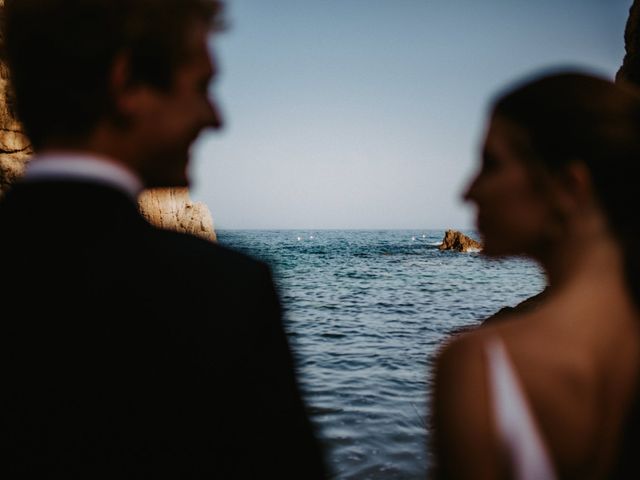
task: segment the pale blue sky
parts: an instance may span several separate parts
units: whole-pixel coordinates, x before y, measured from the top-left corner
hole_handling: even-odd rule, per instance
[[[578,67],[613,78],[624,56],[623,32],[631,0],[227,0],[230,29],[212,42],[222,73],[213,88],[227,122],[224,131],[204,134],[196,146],[192,164],[193,197],[208,204],[217,229],[246,228],[413,228],[473,228],[473,209],[460,200],[460,194],[475,169],[488,103],[494,94],[521,77],[547,67]]]

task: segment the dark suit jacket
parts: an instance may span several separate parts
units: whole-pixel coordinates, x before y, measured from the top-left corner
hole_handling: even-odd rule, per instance
[[[247,478],[306,479],[324,478],[323,461],[298,390],[291,354],[281,321],[281,311],[268,268],[264,264],[201,239],[152,227],[141,217],[134,202],[118,190],[99,184],[57,181],[16,184],[0,204],[0,296],[3,305],[0,320],[0,477],[61,478]]]

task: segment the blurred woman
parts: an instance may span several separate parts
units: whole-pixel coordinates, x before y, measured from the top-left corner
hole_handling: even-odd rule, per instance
[[[483,238],[485,255],[492,257],[524,255],[538,262],[545,272],[550,286],[540,306],[452,338],[438,356],[432,409],[437,476],[445,479],[581,479],[640,478],[634,455],[628,453],[636,438],[636,403],[640,374],[640,267],[637,237],[640,233],[640,215],[635,214],[637,183],[640,178],[640,101],[635,93],[603,79],[578,73],[556,73],[525,82],[500,97],[494,104],[484,144],[480,169],[464,197],[477,206],[477,227]]]

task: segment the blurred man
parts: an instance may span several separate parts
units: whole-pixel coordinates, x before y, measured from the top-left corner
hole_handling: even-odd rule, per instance
[[[221,117],[207,90],[217,70],[206,45],[210,32],[219,28],[221,5],[214,0],[7,0],[3,14],[3,52],[10,71],[16,111],[36,151],[23,180],[13,187],[0,204],[0,250],[3,256],[0,284],[4,308],[0,323],[0,376],[3,382],[0,398],[0,477],[7,478],[324,478],[323,462],[296,383],[294,365],[282,324],[280,304],[267,266],[198,238],[157,229],[146,222],[137,211],[136,197],[143,188],[188,185],[189,148],[203,128],[220,128]]]

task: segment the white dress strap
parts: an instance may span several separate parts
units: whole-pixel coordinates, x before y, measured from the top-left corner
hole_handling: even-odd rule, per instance
[[[503,343],[499,338],[493,338],[486,346],[489,389],[491,396],[499,439],[508,455],[511,464],[513,479],[518,480],[555,480],[557,477],[549,454],[536,423],[514,368]]]

